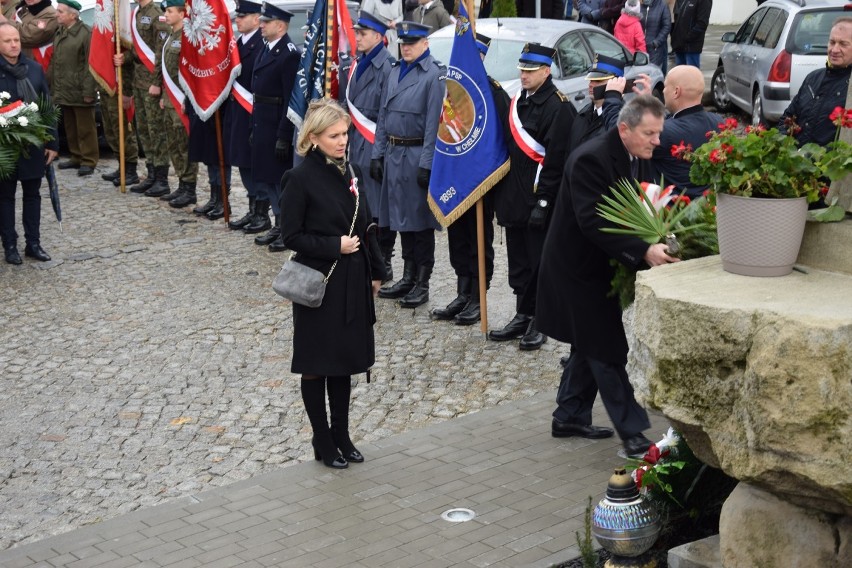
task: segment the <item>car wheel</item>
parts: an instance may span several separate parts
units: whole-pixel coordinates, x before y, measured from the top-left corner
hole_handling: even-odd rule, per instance
[[[752,126],[765,125],[767,124],[763,115],[762,106],[762,98],[759,90],[755,90],[752,101],[752,105],[751,122]]]
[[[725,71],[723,66],[718,66],[711,79],[711,92],[713,101],[716,109],[721,112],[727,112],[733,109],[727,86],[727,80]]]

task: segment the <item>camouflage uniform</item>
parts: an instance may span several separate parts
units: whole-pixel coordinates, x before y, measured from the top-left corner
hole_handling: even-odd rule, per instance
[[[171,160],[177,176],[181,182],[195,184],[197,178],[198,164],[194,162],[190,162],[188,158],[188,134],[178,113],[175,109],[164,87],[161,99],[166,112],[167,153]],[[181,28],[170,33],[165,42],[162,52],[162,57],[165,63],[165,67],[175,85],[178,85],[179,58],[182,32]]]
[[[104,134],[109,147],[117,156],[119,152],[119,146],[118,109],[119,99],[118,94],[111,96],[102,88],[98,88],[99,93]],[[138,149],[136,135],[131,123],[127,121],[127,113],[125,109],[124,115],[124,140],[125,160],[126,164],[133,164],[133,169],[138,161]],[[125,96],[131,96],[132,67],[125,63],[122,68],[122,85]]]

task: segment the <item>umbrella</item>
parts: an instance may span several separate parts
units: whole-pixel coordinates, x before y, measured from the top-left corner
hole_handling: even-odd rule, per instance
[[[50,200],[61,230],[62,233],[62,213],[55,172],[53,164],[47,164],[45,171],[45,176],[48,182]]]

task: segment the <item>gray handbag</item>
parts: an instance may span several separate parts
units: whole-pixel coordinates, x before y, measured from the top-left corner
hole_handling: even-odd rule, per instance
[[[322,303],[328,281],[338,262],[336,259],[326,275],[293,259],[296,253],[292,253],[290,257],[284,264],[279,272],[275,277],[272,284],[273,290],[279,295],[295,303],[313,308],[319,307]],[[354,230],[354,226],[357,218],[359,203],[359,193],[355,185],[356,206],[349,234],[350,238]],[[357,178],[355,178],[350,165],[350,174],[357,185]]]

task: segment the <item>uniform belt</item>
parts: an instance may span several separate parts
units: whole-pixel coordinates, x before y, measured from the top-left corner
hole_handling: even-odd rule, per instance
[[[281,97],[268,97],[264,96],[254,95],[253,100],[256,103],[275,105],[283,105],[284,101]]]
[[[422,146],[424,142],[424,138],[409,138],[401,137],[389,136],[389,144],[393,146]]]

